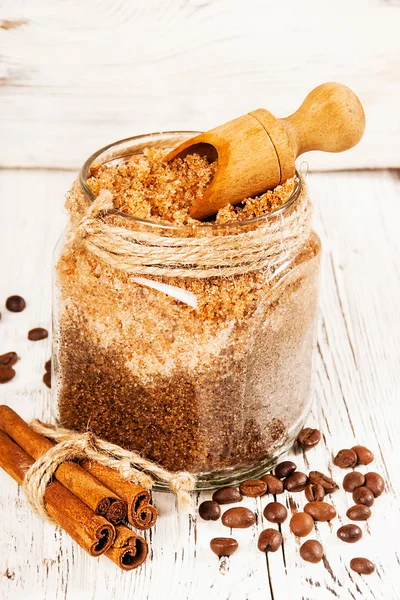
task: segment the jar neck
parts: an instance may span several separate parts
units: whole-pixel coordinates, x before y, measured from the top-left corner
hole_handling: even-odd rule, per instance
[[[301,195],[303,187],[302,178],[296,173],[294,188],[285,203],[270,213],[244,220],[226,223],[202,222],[197,225],[178,225],[143,219],[116,210],[110,211],[118,217],[119,224],[132,228],[136,224],[141,227],[154,228],[154,231],[161,231],[168,235],[188,237],[194,236],[199,237],[234,234],[253,230],[269,220],[286,218],[295,207]],[[195,131],[175,131],[171,132],[147,134],[124,139],[111,144],[99,150],[89,157],[79,172],[78,181],[80,191],[88,206],[97,198],[86,183],[94,168],[103,165],[114,165],[127,161],[133,156],[142,154],[146,148],[160,149],[166,152],[183,141],[191,138],[199,133]]]

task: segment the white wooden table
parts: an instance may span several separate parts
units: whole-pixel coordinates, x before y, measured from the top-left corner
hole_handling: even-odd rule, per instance
[[[324,249],[315,386],[315,404],[307,423],[322,429],[324,441],[316,448],[293,457],[300,470],[328,470],[340,483],[345,472],[331,465],[333,452],[356,443],[366,444],[376,454],[372,468],[384,475],[388,491],[376,501],[370,521],[361,524],[363,539],[355,545],[342,544],[335,535],[352,500],[341,489],[331,497],[340,517],[331,524],[318,524],[317,537],[324,543],[326,559],[316,566],[299,560],[298,545],[286,522],[282,525],[283,549],[266,557],[255,548],[259,532],[268,525],[261,516],[267,498],[242,502],[257,512],[258,522],[252,529],[233,533],[241,544],[226,573],[220,572],[218,560],[208,548],[210,538],[228,533],[220,523],[207,523],[178,511],[172,495],[155,493],[155,503],[161,515],[154,529],[147,537],[152,552],[142,569],[124,574],[105,558],[90,559],[67,535],[33,514],[17,485],[4,473],[0,471],[0,599],[77,600],[156,600],[163,597],[169,600],[329,600],[394,600],[399,597],[400,510],[399,505],[400,475],[399,451],[400,445],[400,174],[394,171],[361,171],[344,173],[310,173],[308,179],[316,210],[316,226],[322,238]],[[52,249],[64,223],[63,200],[73,178],[72,171],[0,170],[0,311],[0,353],[15,350],[20,357],[14,380],[0,387],[0,402],[9,404],[25,418],[51,418],[50,393],[42,383],[43,365],[50,355],[50,340],[28,342],[27,331],[34,326],[50,327]],[[351,557],[367,556],[378,566],[375,574],[362,578],[348,569]],[[21,294],[27,301],[27,309],[18,315],[7,311],[3,304],[10,294]],[[293,501],[300,507],[304,501],[304,494],[294,494]],[[196,497],[197,503],[209,496]]]
[[[67,0],[0,0],[0,312],[0,354],[14,349],[20,355],[15,380],[0,386],[0,402],[8,403],[25,418],[51,419],[50,393],[42,382],[43,365],[50,355],[50,340],[29,343],[26,332],[34,326],[50,327],[52,249],[64,223],[63,202],[74,172],[92,151],[113,140],[157,129],[206,129],[263,105],[281,117],[293,111],[309,89],[327,80],[344,82],[358,92],[367,113],[367,130],[361,145],[345,154],[314,154],[308,161],[315,167],[327,169],[399,166],[400,141],[399,0],[337,0],[332,4],[314,0],[285,0]],[[253,529],[234,534],[241,544],[224,575],[208,547],[211,537],[227,533],[220,523],[207,523],[178,512],[172,495],[154,494],[161,518],[148,538],[152,551],[146,565],[136,572],[122,573],[104,558],[90,559],[65,534],[35,517],[14,481],[0,471],[0,598],[50,600],[303,600],[393,600],[399,597],[400,443],[400,175],[393,171],[360,171],[350,173],[310,174],[309,181],[316,209],[316,225],[324,244],[314,408],[308,423],[320,427],[325,437],[320,447],[294,457],[301,470],[329,468],[339,482],[345,473],[331,465],[331,453],[358,442],[367,444],[376,453],[373,468],[384,475],[389,490],[376,502],[369,524],[361,524],[365,536],[355,547],[339,542],[334,534],[352,500],[340,490],[331,498],[341,517],[331,526],[319,524],[317,534],[327,550],[325,562],[315,566],[299,561],[298,546],[286,523],[282,527],[284,548],[266,558],[255,549],[258,532],[266,526],[261,513],[267,499],[243,501],[257,512],[259,522]],[[363,579],[348,569],[350,557],[362,554],[377,564],[377,573]],[[4,309],[5,298],[18,292],[29,304],[22,314],[13,314]],[[301,507],[303,493],[292,497]]]

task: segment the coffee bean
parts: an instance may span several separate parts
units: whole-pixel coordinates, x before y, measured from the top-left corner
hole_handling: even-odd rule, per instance
[[[262,531],[258,539],[258,549],[262,552],[276,552],[280,547],[282,543],[282,537],[279,531],[271,528]]]
[[[320,501],[313,501],[315,502],[310,502],[305,505],[304,510],[307,514],[311,515],[314,520],[324,522],[329,521],[336,517],[336,511],[334,507],[328,503]]]
[[[337,537],[343,541],[347,543],[354,543],[360,540],[362,536],[362,532],[360,528],[356,525],[352,524],[348,524],[341,527],[337,530]]]
[[[238,502],[242,500],[242,496],[238,488],[232,487],[226,487],[217,490],[212,494],[212,499],[220,504],[228,504]]]
[[[308,480],[307,476],[301,472],[297,471],[284,480],[284,485],[286,490],[290,492],[299,492],[304,490],[307,484]]]
[[[322,559],[324,552],[322,544],[316,540],[308,540],[304,542],[300,548],[300,555],[302,559],[308,562],[314,563],[318,563]]]
[[[51,370],[51,358],[45,363],[44,367],[46,372],[50,372]]]
[[[240,484],[239,489],[242,495],[248,497],[259,497],[264,495],[267,491],[267,482],[260,480],[248,480]]]
[[[48,337],[48,332],[46,329],[38,327],[33,329],[29,331],[28,335],[28,339],[32,341],[38,341],[44,339]]]
[[[370,518],[371,514],[371,510],[368,506],[361,504],[356,504],[347,510],[346,514],[348,518],[354,521],[364,521]]]
[[[368,487],[363,486],[356,488],[353,492],[353,499],[356,504],[363,504],[370,507],[374,504],[374,496],[372,491]]]
[[[5,366],[12,367],[16,363],[18,359],[18,355],[14,351],[10,352],[0,355],[0,366]]]
[[[220,505],[216,502],[211,500],[209,501],[205,501],[200,504],[199,509],[199,514],[201,518],[208,521],[209,520],[215,521],[219,519],[221,515],[221,510]]]
[[[374,572],[375,568],[374,564],[370,560],[365,558],[358,557],[354,558],[350,561],[350,568],[357,573],[364,575],[368,575]]]
[[[278,502],[272,502],[267,504],[264,510],[264,515],[267,520],[273,523],[281,524],[286,520],[287,516],[287,510],[285,506]]]
[[[357,455],[354,450],[348,449],[343,449],[338,452],[333,461],[335,465],[341,468],[350,468],[354,467],[357,463]]]
[[[264,475],[261,479],[267,484],[267,493],[275,495],[283,493],[284,485],[283,487],[283,482],[274,475],[270,474],[266,474],[268,475]]]
[[[351,449],[356,453],[357,457],[357,464],[363,465],[367,465],[371,463],[374,459],[374,455],[373,454],[370,450],[363,446],[355,446]]]
[[[6,301],[6,307],[9,311],[14,312],[20,312],[24,310],[26,306],[26,302],[25,301],[21,296],[15,295],[14,296],[10,296]]]
[[[297,441],[304,449],[308,449],[314,447],[319,443],[321,438],[321,434],[318,429],[308,428],[304,428],[298,436]]]
[[[13,379],[15,375],[15,371],[12,367],[6,366],[0,366],[0,384],[2,384],[8,382]]]
[[[312,517],[308,514],[304,512],[299,512],[292,516],[290,523],[290,530],[296,535],[300,537],[307,536],[312,530],[314,526],[314,521]]]
[[[236,551],[238,547],[238,543],[235,539],[231,538],[218,537],[214,538],[210,541],[210,547],[213,552],[219,557],[228,557],[232,555]]]
[[[274,472],[276,477],[280,479],[283,479],[288,477],[296,471],[297,467],[292,461],[285,461],[281,463],[280,463],[275,467],[275,471]]]
[[[361,473],[357,471],[349,473],[344,477],[343,482],[343,487],[345,491],[352,493],[356,488],[364,485],[365,481],[365,476]]]
[[[321,501],[323,500],[325,496],[325,492],[323,487],[319,484],[308,484],[305,489],[305,493],[306,499],[310,502],[317,501]]]
[[[385,484],[383,479],[378,473],[372,472],[368,472],[365,477],[365,486],[371,490],[375,498],[380,496],[384,492]]]
[[[247,528],[252,526],[256,521],[256,517],[254,513],[249,509],[244,507],[237,507],[226,510],[222,517],[222,523],[226,526],[232,528]]]
[[[312,483],[321,485],[324,489],[326,493],[331,493],[335,491],[339,486],[331,478],[324,474],[318,471],[311,471],[309,474],[309,481]]]
[[[51,373],[49,372],[45,372],[42,379],[45,385],[49,388],[51,388]]]

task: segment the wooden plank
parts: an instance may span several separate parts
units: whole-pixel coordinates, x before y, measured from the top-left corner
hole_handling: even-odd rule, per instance
[[[387,223],[391,222],[392,233],[400,228],[400,212],[394,202],[400,188],[398,176],[391,173],[338,174],[329,178],[319,175],[310,177],[311,192],[316,206],[317,228],[321,231],[325,249],[321,290],[321,324],[318,341],[316,392],[318,403],[314,413],[324,434],[326,445],[325,458],[317,466],[323,467],[331,453],[356,442],[371,447],[375,454],[373,466],[359,468],[363,473],[373,469],[384,474],[390,493],[377,500],[373,509],[373,517],[366,525],[362,523],[363,539],[356,546],[340,543],[334,533],[330,534],[324,524],[319,527],[321,535],[325,529],[327,557],[332,573],[330,587],[341,598],[396,598],[397,592],[394,588],[398,567],[396,553],[390,541],[399,529],[394,516],[398,511],[398,492],[400,485],[394,441],[400,432],[397,406],[393,395],[400,385],[398,338],[400,321],[392,300],[400,293],[400,280],[395,278],[400,256],[397,236],[387,236]],[[368,556],[377,564],[377,572],[369,578],[356,577],[348,568],[349,560],[356,555]],[[353,503],[350,495],[338,490],[332,499],[344,523],[349,522],[344,514]],[[330,464],[332,476],[340,482],[345,472]]]
[[[294,0],[278,3],[273,0],[197,0],[161,2],[157,0],[102,0],[55,2],[37,0],[33,2],[1,2],[0,17],[4,24],[0,29],[0,130],[7,143],[0,147],[0,165],[29,167],[76,168],[95,150],[115,140],[145,132],[176,129],[207,129],[259,107],[267,108],[281,117],[294,111],[310,89],[327,80],[341,81],[354,89],[364,103],[367,117],[367,130],[362,145],[344,154],[332,155],[316,153],[308,159],[313,168],[331,169],[400,166],[400,118],[397,100],[400,94],[399,43],[398,28],[400,7],[398,2],[351,0],[337,0],[334,5],[314,0],[304,0],[300,5]]]
[[[16,484],[0,471],[0,509],[3,515],[0,540],[0,598],[22,599],[28,597],[49,600],[102,600],[106,596],[112,600],[170,598],[181,600],[261,599],[354,600],[397,599],[398,554],[394,541],[400,534],[399,502],[400,478],[396,443],[400,433],[398,398],[400,387],[400,314],[397,307],[400,290],[400,204],[400,176],[392,171],[309,175],[308,179],[316,210],[316,222],[324,247],[315,387],[316,403],[308,422],[321,428],[325,440],[305,455],[295,450],[291,453],[300,470],[317,469],[330,472],[339,483],[345,473],[331,464],[331,453],[356,442],[368,444],[377,456],[372,468],[385,475],[389,491],[376,501],[370,522],[361,525],[364,537],[356,546],[341,543],[335,534],[352,499],[340,489],[331,497],[340,517],[331,526],[321,523],[315,536],[323,542],[327,560],[317,566],[302,562],[298,555],[299,542],[290,534],[288,521],[282,525],[284,549],[266,558],[256,550],[257,535],[267,525],[261,511],[271,498],[243,501],[257,512],[258,522],[252,529],[234,533],[241,545],[225,572],[207,546],[212,536],[231,534],[219,523],[207,523],[177,511],[172,495],[154,494],[161,516],[153,532],[147,536],[152,549],[149,561],[138,572],[122,573],[106,559],[90,559],[63,533],[33,514]],[[8,403],[25,417],[52,418],[50,394],[41,381],[44,363],[50,355],[49,340],[33,343],[26,339],[27,330],[36,325],[50,327],[50,310],[52,249],[65,220],[62,204],[74,174],[66,172],[4,170],[0,172],[1,217],[0,222],[0,312],[0,353],[15,349],[21,357],[14,380],[0,387],[0,402]],[[365,555],[377,564],[377,573],[364,579],[348,570],[349,559],[356,555]],[[20,292],[29,303],[25,312],[15,315],[3,309],[6,296]],[[288,510],[305,505],[303,494],[294,494]],[[197,497],[197,503],[210,496],[203,493]]]

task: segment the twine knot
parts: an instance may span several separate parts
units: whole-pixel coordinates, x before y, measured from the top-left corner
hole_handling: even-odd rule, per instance
[[[74,239],[78,238],[82,240],[92,233],[94,233],[93,225],[98,223],[108,212],[114,208],[113,200],[113,196],[111,192],[107,190],[102,190],[99,194],[89,206],[86,212],[79,222],[74,232]]]
[[[173,474],[171,478],[169,483],[170,487],[173,491],[182,490],[187,492],[192,491],[195,483],[195,477],[188,472],[178,472]]]
[[[174,473],[171,477],[169,481],[169,486],[172,491],[179,495],[181,503],[188,512],[191,513],[193,512],[192,500],[190,494],[194,490],[196,481],[195,477],[188,472],[184,471],[180,472]]]

